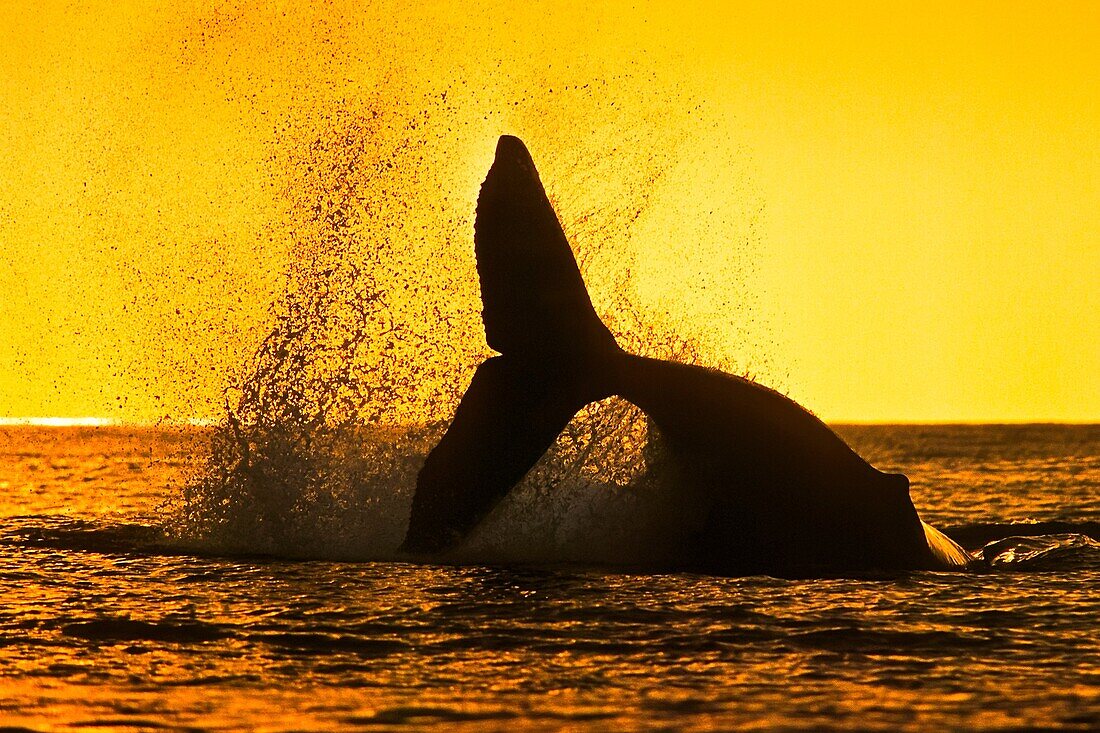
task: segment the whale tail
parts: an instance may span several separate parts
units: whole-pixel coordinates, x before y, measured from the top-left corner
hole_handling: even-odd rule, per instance
[[[487,344],[501,354],[480,364],[445,435],[427,458],[417,480],[408,530],[401,549],[412,552],[438,552],[460,541],[531,468],[581,407],[615,392],[612,384],[621,352],[612,334],[595,313],[573,254],[525,145],[517,138],[503,135],[498,142],[494,162],[480,190],[475,221],[475,249],[483,306],[482,312]]]

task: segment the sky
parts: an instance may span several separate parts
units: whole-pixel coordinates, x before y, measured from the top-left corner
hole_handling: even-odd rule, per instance
[[[658,325],[698,340],[713,358],[780,389],[828,421],[1094,421],[1100,419],[1100,97],[1100,4],[1091,2],[847,3],[695,2],[417,3],[387,2],[7,2],[0,7],[0,412],[0,419],[77,417],[136,422],[211,419],[273,320],[304,235],[300,215],[317,140],[338,140],[349,120],[384,120],[367,134],[382,165],[414,141],[417,152],[355,194],[366,206],[421,222],[403,278],[431,279],[443,260],[476,288],[472,259],[472,208],[499,133],[519,134],[529,146],[581,260],[597,307],[614,299],[618,272],[630,271],[630,301]],[[477,291],[459,287],[455,300],[475,308]]]

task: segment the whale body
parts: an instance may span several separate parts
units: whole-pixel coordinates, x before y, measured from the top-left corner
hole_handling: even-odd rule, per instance
[[[810,574],[964,568],[972,559],[960,546],[921,520],[910,498],[907,477],[875,470],[819,419],[785,396],[750,380],[711,369],[633,355],[622,350],[594,310],[572,252],[525,145],[515,137],[502,136],[477,201],[475,245],[487,344],[499,354],[479,365],[447,431],[428,456],[418,477],[403,551],[438,555],[458,545],[541,457],[576,412],[589,403],[616,394],[638,406],[658,429],[678,478],[676,484],[702,511],[694,518],[675,563],[682,568],[726,574]]]

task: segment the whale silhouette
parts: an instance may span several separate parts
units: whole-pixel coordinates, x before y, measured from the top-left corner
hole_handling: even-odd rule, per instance
[[[784,395],[752,381],[710,369],[625,353],[595,313],[574,257],[527,148],[516,137],[502,136],[478,198],[475,225],[475,248],[482,298],[486,341],[498,354],[479,365],[445,435],[429,454],[418,476],[403,552],[440,554],[456,546],[536,463],[579,409],[591,402],[616,394],[641,408],[658,429],[677,473],[676,490],[690,494],[693,506],[702,506],[675,561],[681,568],[726,574],[808,574],[962,568],[972,560],[965,550],[920,519],[909,496],[908,478],[875,470],[817,418]]]

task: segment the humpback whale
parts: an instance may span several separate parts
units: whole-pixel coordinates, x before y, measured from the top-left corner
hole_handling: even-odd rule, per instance
[[[684,569],[725,574],[813,574],[963,568],[972,560],[965,550],[920,519],[910,497],[907,477],[876,470],[814,415],[780,393],[748,379],[697,366],[649,358],[625,352],[595,312],[569,244],[545,192],[529,151],[517,137],[501,136],[477,202],[474,240],[487,345],[499,353],[479,365],[447,431],[429,454],[418,476],[402,552],[440,554],[456,547],[543,455],[576,412],[588,403],[617,394],[640,408],[657,428],[677,473],[676,490],[690,493],[694,504],[705,507],[692,525],[677,564]]]

